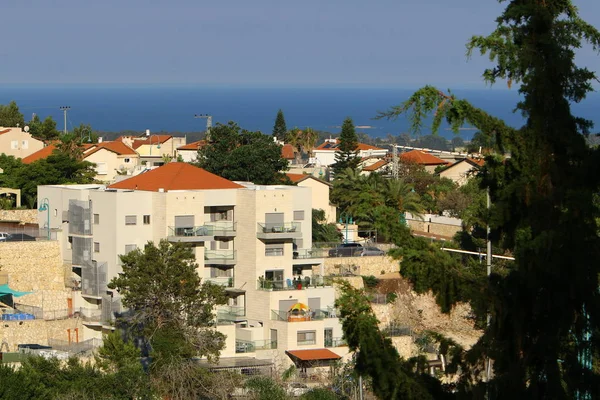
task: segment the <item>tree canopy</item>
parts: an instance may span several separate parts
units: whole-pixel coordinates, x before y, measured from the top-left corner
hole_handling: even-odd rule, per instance
[[[24,121],[24,117],[15,101],[11,101],[8,105],[0,105],[0,126],[5,127],[19,127],[23,128],[25,125]]]
[[[218,123],[211,131],[211,140],[199,150],[199,156],[196,165],[210,172],[230,180],[245,181],[250,181],[256,184],[280,184],[288,180],[283,171],[287,171],[287,161],[282,157],[281,146],[274,142],[273,138],[258,132],[253,132],[241,129],[235,122],[230,122],[226,125]]]
[[[275,123],[273,129],[272,136],[276,138],[277,140],[281,141],[285,140],[287,132],[287,128],[284,115],[282,110],[280,109],[279,108],[276,118]]]
[[[348,116],[343,122],[340,135],[338,139],[339,143],[335,153],[335,163],[331,165],[335,174],[342,172],[348,168],[357,169],[360,162],[357,149],[358,147],[358,137],[355,131],[353,120]]]

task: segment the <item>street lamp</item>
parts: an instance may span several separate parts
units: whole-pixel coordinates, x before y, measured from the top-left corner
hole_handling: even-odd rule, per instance
[[[344,242],[348,244],[348,224],[352,225],[353,223],[353,219],[351,215],[343,211],[340,215],[339,220],[339,224],[345,224],[345,235]]]
[[[49,241],[50,239],[50,209],[49,200],[48,198],[44,198],[38,210],[40,212],[46,211],[47,213],[47,237]]]
[[[149,139],[150,147],[150,157],[152,154],[152,136],[158,137],[157,138],[157,149],[159,149],[161,148],[160,143],[160,137],[156,135],[151,135],[149,129],[147,129],[146,132],[146,137],[150,138]]]

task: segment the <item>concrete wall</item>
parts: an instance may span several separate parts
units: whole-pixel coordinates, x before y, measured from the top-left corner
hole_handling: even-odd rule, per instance
[[[353,272],[357,275],[372,275],[377,277],[383,273],[395,272],[399,272],[399,260],[396,260],[388,256],[369,256],[365,257],[333,257],[324,259],[324,275],[337,275],[343,270],[349,270]],[[313,270],[313,273],[319,274],[316,266]],[[356,265],[356,269],[352,268]]]
[[[312,178],[308,178],[298,183],[298,186],[305,187],[310,187],[312,191],[312,208],[317,209],[321,209],[325,211],[326,223],[336,223],[336,207],[330,204],[330,186],[326,183]]]

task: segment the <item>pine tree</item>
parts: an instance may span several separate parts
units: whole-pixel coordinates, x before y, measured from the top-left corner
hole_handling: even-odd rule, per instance
[[[410,111],[414,131],[418,131],[426,114],[433,114],[434,132],[445,118],[455,131],[466,122],[493,139],[495,155],[488,155],[483,172],[483,185],[489,188],[492,201],[489,222],[493,229],[492,235],[503,246],[513,252],[516,260],[506,275],[492,273],[488,290],[480,291],[490,304],[491,323],[483,336],[467,357],[473,367],[473,375],[463,378],[464,390],[480,381],[483,360],[489,356],[493,361],[493,377],[487,388],[490,398],[595,398],[600,396],[600,379],[597,364],[593,367],[591,359],[599,357],[600,333],[600,241],[595,217],[599,210],[593,200],[600,187],[600,177],[596,172],[600,157],[600,150],[587,147],[584,135],[592,127],[590,122],[572,115],[569,103],[582,101],[592,88],[590,81],[597,80],[595,73],[574,64],[574,51],[588,41],[596,51],[600,46],[600,32],[579,18],[577,11],[570,0],[513,0],[497,20],[498,28],[488,37],[473,37],[468,45],[469,51],[478,50],[489,55],[496,65],[484,73],[484,78],[491,83],[504,78],[509,85],[520,83],[519,91],[524,99],[516,106],[527,119],[523,127],[515,129],[465,101],[431,87],[421,88],[408,101],[381,115],[391,117]]]
[[[358,146],[358,137],[356,134],[353,121],[349,116],[343,121],[341,132],[339,138],[339,144],[335,153],[335,162],[332,166],[334,173],[338,174],[344,171],[348,168],[357,169],[360,161],[357,150]]]
[[[15,101],[11,101],[8,105],[0,105],[0,126],[5,127],[24,127],[24,119],[23,115],[20,111],[18,106]]]
[[[280,141],[284,141],[286,136],[287,130],[286,124],[283,112],[281,109],[279,109],[276,118],[275,123],[273,129],[272,136],[276,138],[276,139]]]

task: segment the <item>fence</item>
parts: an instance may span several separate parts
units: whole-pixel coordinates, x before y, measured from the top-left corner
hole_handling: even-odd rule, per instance
[[[393,337],[410,336],[414,338],[415,336],[414,332],[410,326],[397,324],[390,324],[381,329],[382,335],[389,337]]]
[[[48,339],[48,344],[52,349],[66,352],[70,355],[75,355],[86,354],[99,347],[103,344],[102,340],[97,338],[93,338],[79,342],[70,342],[62,340],[56,339]]]
[[[46,320],[60,320],[70,318],[73,316],[72,310],[67,309],[51,310],[45,310],[41,307],[27,305],[15,303],[13,312],[5,312],[5,314],[11,314],[15,315],[22,314],[33,316],[33,319]]]

